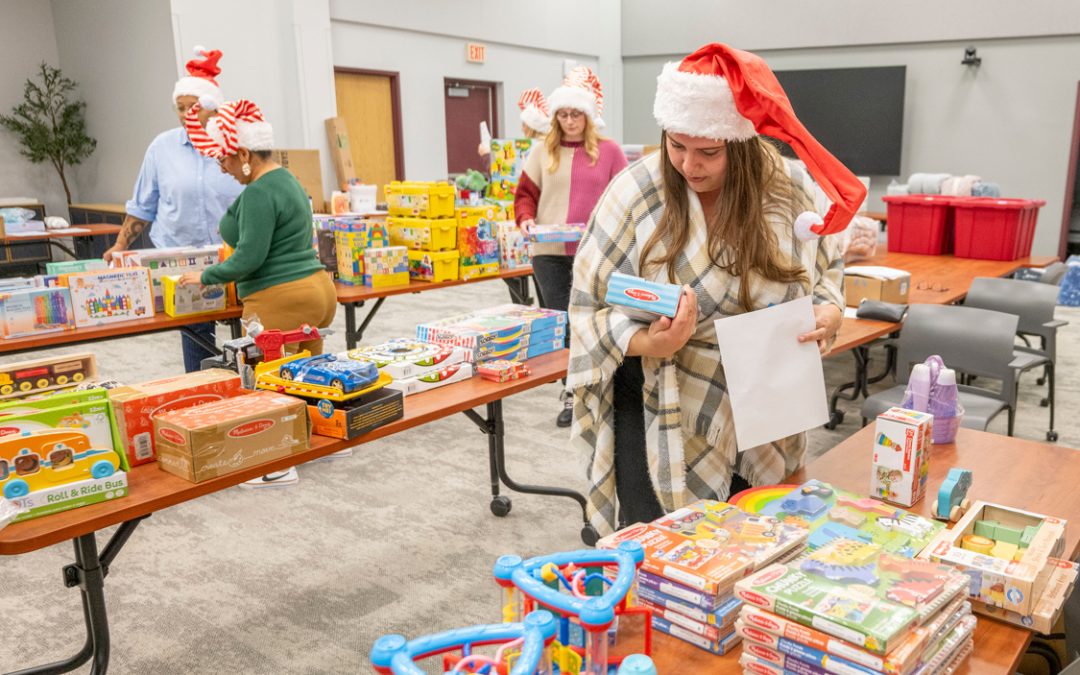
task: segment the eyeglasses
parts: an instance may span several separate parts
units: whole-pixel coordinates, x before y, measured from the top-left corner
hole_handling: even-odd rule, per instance
[[[939,283],[934,283],[923,281],[916,284],[916,290],[935,292],[948,292],[950,288]]]
[[[585,115],[583,112],[576,110],[561,110],[555,116],[560,120],[569,120],[571,119],[576,120],[581,118]]]

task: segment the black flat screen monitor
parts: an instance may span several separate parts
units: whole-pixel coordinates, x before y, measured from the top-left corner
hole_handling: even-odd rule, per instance
[[[818,141],[857,175],[900,175],[906,66],[776,71],[776,76],[790,99],[797,116]],[[781,143],[782,153],[790,157],[795,156],[789,147]]]

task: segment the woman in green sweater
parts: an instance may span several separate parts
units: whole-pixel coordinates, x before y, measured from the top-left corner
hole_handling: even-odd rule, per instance
[[[187,114],[186,126],[193,144],[202,154],[217,158],[223,170],[246,187],[228,209],[219,224],[222,240],[235,250],[225,261],[204,270],[183,275],[181,284],[218,284],[236,282],[245,320],[255,315],[266,329],[293,330],[304,324],[326,328],[334,318],[337,306],[334,285],[318,259],[312,244],[312,213],[308,197],[294,176],[270,158],[273,141],[272,128],[252,102],[241,100],[224,103],[203,129],[198,120],[198,104]],[[322,353],[322,340],[312,340],[298,345],[314,354]]]

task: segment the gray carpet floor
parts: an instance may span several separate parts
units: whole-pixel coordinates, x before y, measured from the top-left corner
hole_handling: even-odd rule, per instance
[[[231,489],[160,512],[144,522],[112,565],[105,585],[112,631],[112,673],[332,673],[371,672],[367,655],[376,637],[394,631],[410,637],[448,628],[495,621],[500,614],[490,568],[499,554],[529,556],[579,548],[580,511],[572,500],[514,494],[511,515],[499,519],[490,514],[485,437],[462,414],[359,447],[352,457],[300,466],[301,483],[288,488],[256,490]],[[67,656],[82,645],[84,634],[78,590],[62,588],[60,571],[73,557],[68,543],[20,556],[0,558],[0,673]],[[568,432],[555,427],[559,387],[550,384],[505,401],[509,473],[524,482],[582,488],[583,471],[567,443]],[[389,299],[366,337],[369,342],[412,333],[417,321],[507,301],[507,292],[499,281]],[[163,377],[183,370],[178,333],[120,339],[91,345],[103,375],[130,383]],[[1080,393],[1075,375],[1080,367],[1080,311],[1059,307],[1058,318],[1070,321],[1059,337],[1058,426],[1061,446],[1080,447]],[[1037,403],[1042,394],[1030,376],[1023,382],[1016,436],[1043,441],[1048,412]],[[847,403],[847,419],[835,432],[816,428],[809,433],[812,452],[819,455],[859,428],[858,407]],[[830,388],[850,377],[854,359],[846,353],[826,360],[826,379]],[[343,350],[343,313],[339,313],[329,348]],[[1004,434],[1004,415],[990,429]]]

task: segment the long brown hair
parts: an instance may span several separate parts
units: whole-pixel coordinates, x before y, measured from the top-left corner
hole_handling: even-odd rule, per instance
[[[558,169],[560,162],[560,151],[563,138],[563,132],[556,115],[553,114],[551,128],[546,137],[545,146],[550,160],[548,168],[548,173],[555,173]],[[591,165],[595,165],[599,157],[599,143],[601,138],[588,113],[583,113],[585,122],[584,137],[584,148],[591,160]]]
[[[754,137],[745,141],[726,142],[727,164],[725,180],[711,218],[707,224],[707,240],[711,262],[726,272],[740,278],[739,303],[744,311],[752,311],[750,273],[756,273],[772,282],[809,284],[808,274],[798,262],[791,263],[781,253],[776,235],[768,225],[767,218],[773,215],[793,219],[801,212],[812,208],[811,199],[786,176],[779,153],[769,142]],[[688,244],[690,211],[686,181],[669,160],[666,131],[661,137],[661,158],[665,208],[656,229],[642,249],[642,271],[644,275],[662,265],[667,265],[669,282],[675,282],[675,261]],[[661,242],[666,246],[666,255],[652,259],[650,255]]]

